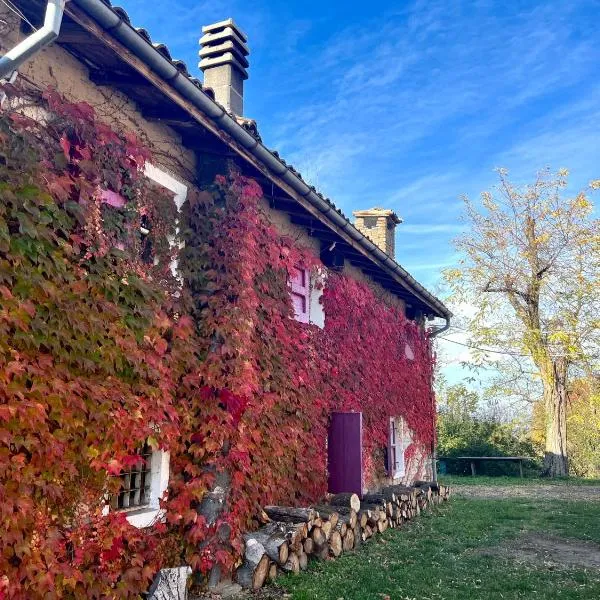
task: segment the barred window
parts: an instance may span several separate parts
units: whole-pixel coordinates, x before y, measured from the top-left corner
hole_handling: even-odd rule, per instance
[[[111,510],[118,510],[142,507],[150,505],[151,471],[152,450],[146,442],[136,453],[139,457],[139,461],[128,470],[123,470],[120,474],[115,476],[120,480],[120,487],[119,491],[111,496],[110,501]]]

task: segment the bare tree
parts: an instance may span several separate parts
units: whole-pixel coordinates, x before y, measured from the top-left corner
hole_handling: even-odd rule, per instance
[[[457,268],[446,271],[446,278],[458,300],[472,303],[475,308],[469,327],[471,343],[499,349],[518,361],[534,365],[534,371],[541,384],[545,409],[546,431],[544,474],[551,476],[568,475],[566,416],[569,378],[575,370],[592,370],[598,358],[600,291],[600,222],[593,217],[593,205],[586,194],[581,193],[572,198],[563,197],[567,183],[568,171],[562,170],[555,175],[546,170],[540,173],[533,184],[517,187],[510,183],[506,170],[499,170],[499,185],[491,192],[483,192],[480,205],[466,199],[465,220],[470,229],[454,242],[462,255]]]

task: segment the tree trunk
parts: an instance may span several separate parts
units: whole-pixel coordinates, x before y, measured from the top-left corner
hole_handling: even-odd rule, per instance
[[[542,471],[542,475],[549,477],[561,477],[568,476],[567,438],[566,423],[566,408],[568,396],[567,391],[567,369],[564,359],[557,359],[552,366],[552,372],[550,376],[542,375],[544,390],[544,399],[546,418],[546,433],[545,456]]]

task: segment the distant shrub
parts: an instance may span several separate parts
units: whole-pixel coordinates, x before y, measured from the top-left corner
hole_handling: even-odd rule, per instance
[[[466,475],[471,473],[469,461],[451,458],[461,456],[528,456],[537,457],[538,451],[526,432],[515,422],[503,422],[496,417],[482,413],[479,407],[479,397],[475,392],[469,391],[463,384],[447,387],[438,397],[438,456],[446,457],[441,468],[449,474]],[[482,475],[498,476],[519,474],[519,464],[506,461],[478,461],[477,472]],[[539,471],[539,463],[535,460],[524,465],[526,471],[533,473]]]

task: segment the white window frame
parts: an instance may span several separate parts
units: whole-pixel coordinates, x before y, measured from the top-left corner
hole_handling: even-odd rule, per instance
[[[406,449],[410,443],[407,425],[402,417],[391,417],[389,421],[388,466],[388,474],[392,479],[396,479],[404,477],[406,473],[406,467],[404,454]]]
[[[149,179],[171,191],[174,195],[174,199],[178,212],[187,198],[188,186],[167,172],[147,161],[145,165],[144,173]]]
[[[187,197],[188,186],[169,173],[146,161],[144,172],[146,177],[170,191],[174,194],[174,200],[178,213]],[[178,261],[175,257],[171,263],[171,270],[174,276],[179,279],[178,274]],[[170,237],[169,242],[171,248],[174,244],[174,238]],[[179,216],[175,231],[179,232]],[[180,249],[184,246],[181,243]]]
[[[323,291],[326,281],[327,271],[323,268],[319,267],[311,272],[310,279],[309,312],[309,323],[323,329],[325,325],[325,314],[321,299],[323,295]]]
[[[294,315],[294,319],[300,322],[312,324],[322,329],[325,324],[325,315],[323,306],[321,300],[326,279],[326,272],[324,268],[311,269],[303,268],[307,276],[308,284],[307,313],[307,322],[303,319],[298,318],[297,314]],[[294,283],[290,281],[290,293],[294,292]]]
[[[125,513],[127,521],[132,525],[138,528],[143,528],[148,527],[161,520],[164,516],[164,511],[160,507],[160,500],[168,488],[170,469],[170,455],[168,451],[160,450],[154,450],[151,455],[149,472],[150,476],[149,500],[148,504],[128,509],[114,509],[114,512],[121,512]],[[103,509],[103,514],[108,515],[110,511],[110,507],[107,501]]]

